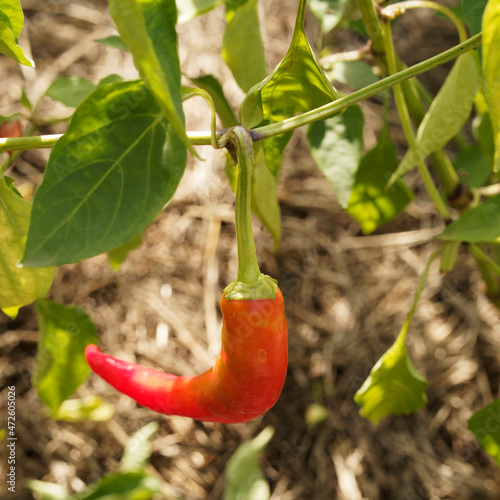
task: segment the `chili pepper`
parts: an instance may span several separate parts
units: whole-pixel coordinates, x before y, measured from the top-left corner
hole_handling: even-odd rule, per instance
[[[16,121],[5,121],[0,124],[0,137],[11,138],[20,137],[22,134],[22,126],[20,122],[15,120]],[[12,151],[7,151],[8,155],[12,157]]]
[[[288,333],[282,293],[273,279],[260,273],[257,263],[255,245],[251,226],[250,197],[253,162],[253,144],[249,132],[242,127],[236,127],[225,134],[224,140],[230,141],[237,158],[239,170],[236,200],[236,219],[238,254],[238,277],[224,291],[220,303],[223,319],[221,351],[213,367],[198,376],[176,376],[102,354],[95,344],[87,346],[85,354],[91,369],[119,391],[129,396],[142,405],[164,414],[185,416],[200,420],[227,423],[246,422],[258,417],[270,409],[278,399],[286,377],[287,361]]]

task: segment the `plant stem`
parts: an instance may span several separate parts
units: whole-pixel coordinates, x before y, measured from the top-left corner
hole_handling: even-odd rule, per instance
[[[357,0],[357,4],[362,16],[365,29],[372,42],[372,48],[375,53],[382,54],[385,52],[381,23],[373,0]]]
[[[418,144],[411,123],[409,112],[401,85],[396,85],[393,89],[395,101],[398,112],[406,139],[411,150],[414,151],[417,157],[417,167],[429,195],[441,217],[446,220],[450,218],[448,210],[442,199],[438,190],[421,155],[418,152]],[[383,28],[383,32],[388,68],[390,74],[397,73],[397,59],[392,38],[390,23],[386,23]]]
[[[238,266],[237,281],[244,283],[252,283],[256,281],[260,275],[260,270],[257,261],[255,244],[251,220],[251,193],[254,157],[253,152],[253,142],[248,130],[239,126],[232,129],[233,141],[233,145],[235,146],[238,165],[238,181],[237,185],[235,213],[238,256]]]
[[[467,38],[467,34],[464,26],[460,19],[451,9],[436,2],[428,0],[406,0],[406,1],[388,5],[387,7],[383,8],[381,12],[382,16],[386,16],[390,19],[393,19],[408,10],[418,8],[429,8],[440,12],[449,18],[456,26],[459,36],[460,42],[464,42]]]
[[[348,107],[379,93],[417,75],[424,73],[435,67],[445,63],[479,46],[481,42],[481,32],[465,42],[457,45],[435,56],[389,76],[377,82],[325,105],[302,114],[282,121],[251,130],[251,134],[254,141],[264,139],[284,133],[319,120],[327,118],[342,111]],[[53,147],[62,134],[16,138],[0,138],[0,151],[32,149]],[[203,131],[191,131],[187,134],[193,145],[211,145],[212,137],[210,133]],[[226,130],[216,132],[216,137],[219,142]]]

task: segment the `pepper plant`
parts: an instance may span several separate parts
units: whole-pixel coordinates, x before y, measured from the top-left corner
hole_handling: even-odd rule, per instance
[[[249,206],[271,233],[277,246],[281,242],[280,212],[276,189],[283,153],[295,129],[305,127],[311,155],[332,186],[332,195],[367,235],[397,216],[414,197],[405,182],[405,174],[416,168],[444,228],[436,237],[438,246],[424,270],[409,314],[393,345],[380,359],[354,397],[362,415],[375,423],[385,416],[411,413],[426,405],[426,379],[414,368],[406,349],[406,337],[432,262],[439,258],[441,272],[453,270],[460,247],[471,253],[483,278],[487,295],[494,304],[500,305],[500,183],[500,53],[500,0],[461,0],[460,14],[434,1],[310,0],[310,6],[325,35],[340,24],[357,30],[362,41],[356,51],[317,56],[303,31],[307,0],[298,0],[296,23],[288,51],[274,70],[268,73],[260,32],[257,0],[206,0],[199,2],[164,0],[109,0],[109,9],[120,36],[101,41],[130,51],[141,79],[126,82],[114,74],[97,83],[69,77],[53,82],[46,94],[76,109],[64,135],[37,135],[37,103],[30,103],[23,92],[20,102],[27,110],[1,121],[28,123],[24,137],[0,139],[0,151],[14,152],[4,160],[0,181],[2,262],[0,278],[0,308],[14,316],[18,308],[36,301],[41,333],[35,378],[40,397],[55,415],[89,373],[84,357],[85,346],[96,342],[95,329],[83,311],[58,305],[45,298],[57,266],[77,262],[104,252],[120,262],[171,198],[183,174],[188,154],[197,155],[194,145],[228,150],[228,174],[236,192],[236,220],[239,264],[237,283],[258,284],[255,297],[248,288],[238,297],[238,287],[230,289],[234,300],[273,300],[277,291],[270,280],[264,293],[256,260],[249,211]],[[211,75],[181,79],[175,26],[216,7],[225,9],[226,23],[221,55],[245,95],[235,116],[225,97],[220,83]],[[455,24],[460,43],[408,68],[395,51],[392,28],[397,18],[420,8],[433,9]],[[408,147],[400,159],[391,140],[385,112],[377,145],[367,152],[363,148],[363,113],[358,103],[380,93],[386,112],[394,102]],[[21,198],[8,174],[20,151],[32,148],[53,148],[42,181],[31,202]],[[26,65],[32,65],[17,43],[23,22],[23,12],[17,0],[2,2],[0,52]],[[194,96],[203,96],[212,111],[210,132],[186,131],[182,102]],[[499,462],[500,433],[485,432],[488,407],[472,417],[469,425],[487,451]],[[437,95],[431,96],[417,76],[450,61],[455,62]],[[364,78],[346,81],[354,90],[346,95],[338,92],[330,81],[340,67],[355,67]],[[64,336],[66,348],[54,350],[56,336]],[[78,335],[64,328],[68,318],[78,326]],[[446,148],[450,141],[459,152],[452,157]],[[89,348],[91,366],[99,352]],[[122,384],[118,389],[130,394],[136,390]],[[246,175],[244,166],[248,161],[254,174]],[[3,126],[3,134],[9,137],[12,127]],[[472,116],[472,136],[465,131]],[[244,193],[247,205],[237,203]],[[140,402],[160,410],[149,400]],[[199,419],[207,415],[183,413]]]

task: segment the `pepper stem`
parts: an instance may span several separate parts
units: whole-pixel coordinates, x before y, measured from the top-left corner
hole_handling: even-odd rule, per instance
[[[274,299],[277,291],[276,281],[261,273],[258,265],[251,219],[251,197],[254,162],[253,141],[249,131],[241,126],[236,126],[228,131],[221,140],[222,144],[229,143],[230,151],[235,157],[238,168],[238,178],[236,194],[235,216],[238,256],[238,264],[237,279],[224,290],[227,300],[242,299],[247,300],[269,298]]]

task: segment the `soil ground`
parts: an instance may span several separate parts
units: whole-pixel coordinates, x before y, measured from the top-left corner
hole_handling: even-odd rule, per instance
[[[494,462],[480,449],[466,422],[475,411],[499,397],[500,314],[483,295],[473,261],[461,254],[456,269],[445,277],[433,266],[409,334],[409,351],[418,369],[429,380],[428,406],[414,415],[384,418],[377,427],[360,417],[352,397],[374,364],[395,338],[405,318],[425,262],[436,246],[431,237],[443,228],[416,175],[410,174],[406,180],[417,196],[405,213],[370,236],[362,236],[357,225],[336,203],[330,185],[311,161],[302,131],[297,131],[286,151],[279,185],[283,230],[282,242],[273,254],[270,234],[254,221],[261,270],[277,278],[285,297],[290,334],[289,369],[284,391],[277,405],[261,419],[240,426],[202,423],[179,417],[165,417],[140,407],[92,375],[76,396],[98,394],[115,406],[115,416],[107,423],[69,423],[47,419],[31,382],[38,336],[34,307],[24,307],[15,321],[0,317],[0,408],[5,411],[7,386],[17,386],[17,497],[0,493],[0,498],[31,498],[20,486],[25,478],[56,482],[76,493],[106,473],[117,470],[124,445],[135,431],[154,419],[161,425],[153,440],[151,471],[161,479],[165,495],[190,500],[223,498],[225,465],[239,444],[270,424],[276,431],[262,458],[262,467],[271,486],[272,500],[341,500],[500,499],[500,474]],[[189,160],[187,171],[172,201],[145,232],[143,241],[117,272],[112,272],[105,255],[59,268],[49,297],[85,309],[97,326],[104,351],[178,374],[202,373],[217,357],[220,327],[219,293],[236,275],[236,246],[233,219],[233,196],[224,175],[224,160],[209,148],[198,149],[205,161]],[[22,42],[36,62],[36,70],[21,68],[6,58],[0,59],[1,75],[0,115],[17,110],[21,86],[33,100],[59,75],[78,75],[95,81],[113,72],[132,79],[136,74],[128,55],[92,41],[115,33],[103,1],[22,0],[27,19]],[[212,73],[222,81],[229,100],[237,107],[242,95],[219,57],[224,24],[222,8],[179,27],[182,70],[190,76]],[[400,53],[409,65],[458,42],[453,27],[427,11],[411,12],[397,25],[395,35]],[[284,55],[293,29],[296,1],[261,0],[262,24],[270,68]],[[40,182],[48,151],[26,151],[17,161],[13,174],[27,197]],[[383,107],[377,97],[363,104],[367,148],[375,144]],[[194,101],[186,107],[189,130],[209,130],[209,113],[203,101]],[[305,419],[313,403],[325,404],[329,416],[314,426]],[[333,39],[336,50],[350,50],[360,45],[343,29]],[[440,67],[426,75],[423,82],[435,93],[448,70]],[[68,110],[44,98],[39,114],[62,117]],[[401,153],[406,148],[397,117],[391,113],[391,134]],[[306,18],[311,41],[320,33],[311,15]],[[168,345],[159,347],[156,333],[168,326]],[[5,446],[0,445],[0,469],[4,488]],[[65,130],[61,124],[38,132],[55,133]]]

